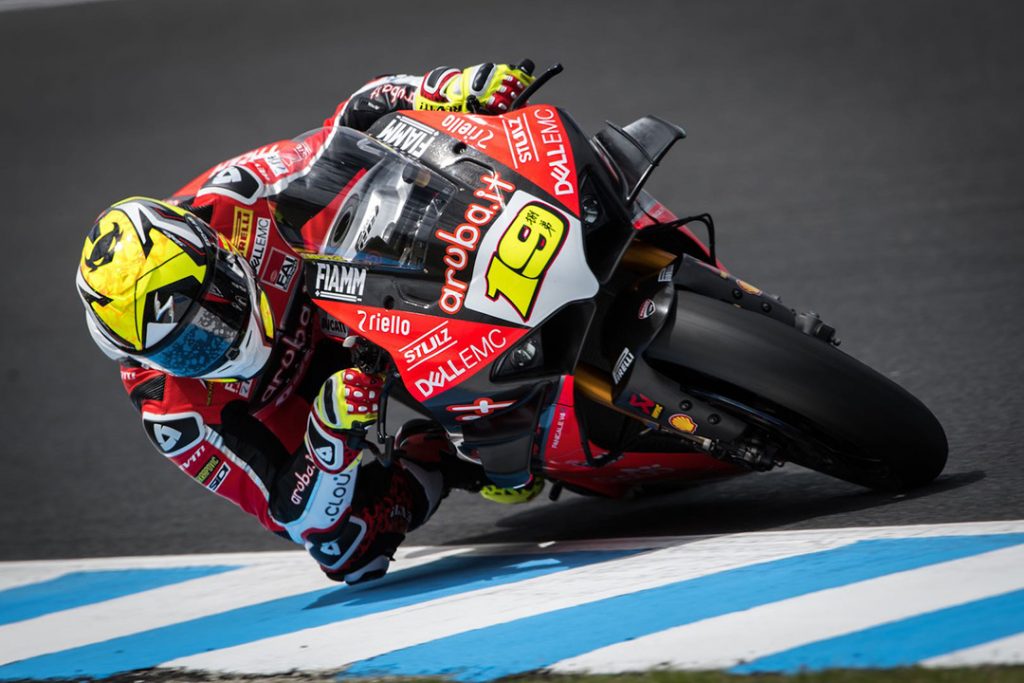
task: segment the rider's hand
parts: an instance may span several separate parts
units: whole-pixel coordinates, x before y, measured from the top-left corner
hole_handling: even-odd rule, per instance
[[[335,373],[326,380],[314,401],[308,418],[304,441],[308,451],[321,470],[330,473],[337,473],[359,465],[362,449],[367,446],[363,440],[366,427],[377,420],[383,381],[381,377],[365,374],[353,367]]]
[[[330,376],[323,385],[313,404],[312,410],[324,425],[339,432],[363,429],[377,420],[383,380],[379,375],[368,375],[354,368],[349,368],[337,372]]]
[[[518,67],[506,64],[486,63],[460,70],[444,67],[434,69],[426,75],[415,96],[415,108],[419,110],[434,110],[464,112],[469,111],[467,104],[469,96],[475,97],[485,113],[498,114],[507,111],[510,105],[535,78]]]

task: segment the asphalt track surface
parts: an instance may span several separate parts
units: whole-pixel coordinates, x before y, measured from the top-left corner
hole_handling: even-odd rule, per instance
[[[152,450],[110,364],[89,342],[72,280],[83,237],[96,212],[131,194],[166,195],[197,172],[226,157],[317,125],[345,95],[376,74],[529,57],[541,65],[562,61],[567,69],[538,98],[567,107],[586,130],[652,113],[684,125],[691,136],[676,147],[649,187],[678,212],[711,211],[719,227],[719,253],[732,270],[799,307],[814,309],[839,329],[847,351],[901,383],[933,408],[950,437],[950,464],[936,484],[906,497],[877,494],[794,467],[645,500],[605,501],[571,496],[512,509],[455,494],[411,543],[537,540],[927,523],[1024,518],[1022,363],[1024,264],[1024,45],[1019,36],[1024,6],[1009,2],[619,2],[413,3],[122,0],[65,7],[0,12],[0,182],[3,216],[0,318],[0,560],[289,548],[228,504],[200,490]]]

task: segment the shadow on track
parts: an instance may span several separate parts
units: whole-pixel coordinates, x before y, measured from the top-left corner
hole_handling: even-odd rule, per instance
[[[495,522],[495,531],[448,541],[454,543],[535,542],[664,535],[723,534],[797,527],[828,526],[828,517],[875,509],[879,525],[904,523],[903,506],[976,483],[984,479],[985,473],[979,470],[940,477],[930,485],[909,493],[897,494],[864,490],[842,482],[822,479],[821,475],[803,471],[775,478],[773,483],[762,480],[757,486],[745,485],[738,491],[734,480],[620,501],[575,496],[571,499],[509,515]],[[892,506],[900,506],[900,512],[884,510]]]

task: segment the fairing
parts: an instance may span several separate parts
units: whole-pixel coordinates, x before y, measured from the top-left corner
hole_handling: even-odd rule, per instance
[[[317,208],[313,213],[328,226],[323,240],[305,266],[307,288],[317,304],[355,333],[388,350],[402,379],[405,397],[443,426],[462,456],[481,463],[492,482],[513,487],[528,482],[532,457],[540,455],[541,416],[553,405],[561,381],[573,372],[594,314],[600,283],[608,279],[633,235],[632,217],[611,198],[615,191],[588,141],[562,112],[550,106],[533,106],[504,115],[488,117],[440,112],[404,112],[382,118],[366,135],[347,130],[340,132],[313,169]],[[323,195],[326,177],[337,196]],[[314,202],[295,196],[291,208]],[[279,215],[303,215],[291,209]]]

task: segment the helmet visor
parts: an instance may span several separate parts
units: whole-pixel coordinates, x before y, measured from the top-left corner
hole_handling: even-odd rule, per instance
[[[181,377],[214,377],[222,367],[230,364],[238,358],[243,341],[252,330],[251,319],[259,314],[255,288],[248,285],[244,260],[235,254],[224,250],[218,250],[212,281],[202,298],[194,303],[186,318],[169,337],[163,340],[141,360],[147,364]]]

